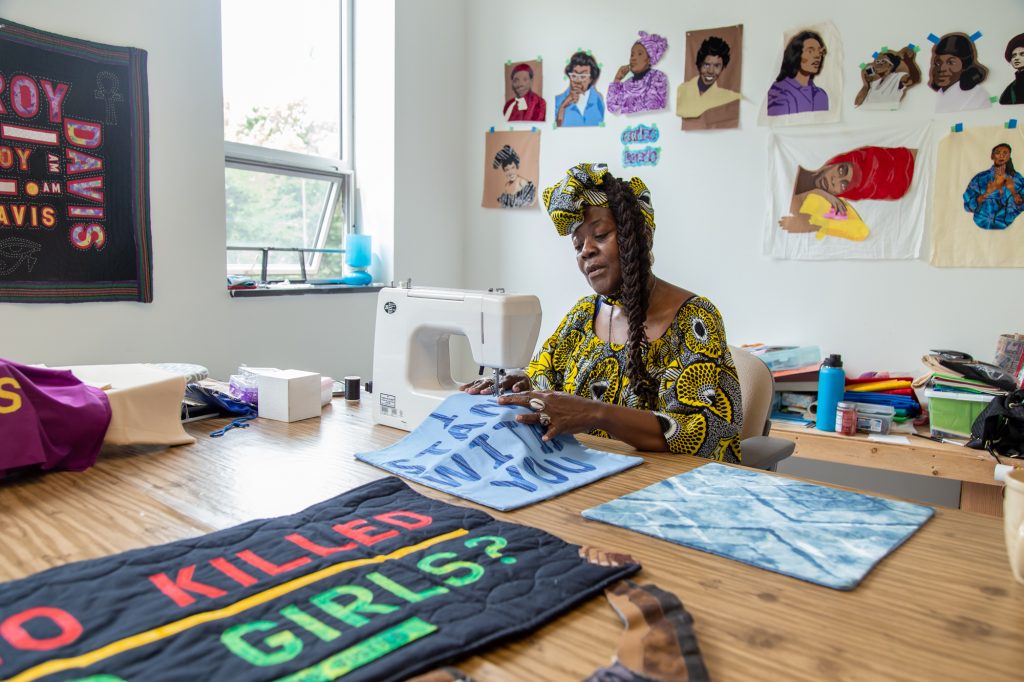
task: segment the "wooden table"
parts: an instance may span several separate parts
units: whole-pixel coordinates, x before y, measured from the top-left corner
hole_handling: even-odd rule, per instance
[[[1002,484],[994,480],[995,458],[987,451],[936,442],[908,435],[909,445],[877,442],[860,433],[850,437],[781,421],[773,421],[771,435],[789,439],[796,443],[795,457],[961,481],[960,510],[1002,517]],[[1024,460],[1001,457],[1002,463],[1017,467],[1024,467]]]
[[[486,510],[495,517],[542,528],[570,542],[629,552],[645,566],[635,579],[676,593],[694,617],[701,650],[713,680],[1021,680],[1024,664],[1024,587],[1011,577],[998,519],[944,508],[850,593],[829,589],[582,518],[582,510],[703,464],[701,459],[649,453],[644,464],[556,498],[508,514]],[[259,517],[289,514],[386,474],[353,459],[354,452],[394,443],[404,432],[369,424],[369,403],[354,407],[337,400],[319,418],[291,424],[263,420],[214,440],[206,436],[226,420],[203,421],[188,426],[198,443],[168,449],[110,448],[87,473],[53,473],[0,485],[0,580],[15,579],[55,565],[194,536]],[[456,664],[477,680],[579,680],[609,662],[623,628],[604,598],[596,597],[529,636]],[[424,494],[456,504],[477,506],[431,489],[416,487]],[[608,450],[632,452],[622,444],[586,439]]]

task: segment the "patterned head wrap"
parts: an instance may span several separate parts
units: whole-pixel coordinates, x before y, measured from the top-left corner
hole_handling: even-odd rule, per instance
[[[585,207],[609,207],[608,195],[604,189],[604,182],[610,175],[607,164],[599,163],[581,163],[567,170],[565,177],[555,184],[543,190],[542,199],[559,235],[564,236],[571,235],[582,223],[584,218],[583,213]],[[655,227],[654,216],[650,192],[644,182],[636,177],[631,177],[628,183],[639,204],[646,225],[653,231]]]
[[[652,66],[658,62],[667,49],[668,45],[667,39],[657,34],[649,34],[641,30],[637,42],[643,45],[648,54]]]

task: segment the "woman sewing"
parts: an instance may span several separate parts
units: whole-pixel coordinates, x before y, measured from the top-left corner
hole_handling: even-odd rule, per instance
[[[730,462],[740,462],[739,432],[742,421],[739,383],[719,313],[710,301],[656,277],[652,271],[651,247],[655,225],[649,190],[640,179],[620,180],[609,173],[605,164],[580,164],[570,169],[562,180],[542,193],[545,205],[558,233],[571,239],[579,269],[595,293],[578,300],[523,373],[506,375],[501,388],[516,392],[498,396],[499,403],[529,407],[533,412],[516,417],[521,422],[546,426],[545,440],[564,434],[586,433],[619,439],[641,450],[670,451]],[[493,388],[491,379],[482,379],[460,387],[467,392],[489,394]]]

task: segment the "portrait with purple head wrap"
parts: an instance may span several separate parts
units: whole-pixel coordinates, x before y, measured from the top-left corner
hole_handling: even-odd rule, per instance
[[[667,106],[668,96],[668,79],[664,72],[653,68],[663,56],[668,47],[668,41],[660,35],[641,31],[631,48],[629,63],[620,67],[615,74],[612,82],[608,88],[606,101],[607,111],[618,114],[629,114],[650,111],[662,110]]]

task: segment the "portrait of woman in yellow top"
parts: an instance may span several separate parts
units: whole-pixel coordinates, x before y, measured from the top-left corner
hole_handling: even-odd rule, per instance
[[[735,463],[741,460],[739,437],[742,415],[739,383],[720,314],[710,300],[654,276],[652,250],[655,223],[650,191],[636,176],[627,181],[612,176],[605,164],[579,164],[543,193],[543,201],[559,235],[570,237],[578,266],[594,293],[579,299],[537,353],[524,373],[511,373],[504,378],[499,403],[529,407],[532,413],[518,416],[519,421],[546,426],[545,440],[564,434],[586,433],[619,439],[641,450],[668,451]],[[461,387],[469,393],[493,393],[492,379],[481,379]]]

